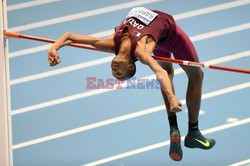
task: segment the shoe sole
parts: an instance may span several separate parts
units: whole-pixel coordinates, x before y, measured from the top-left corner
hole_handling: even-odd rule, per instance
[[[178,136],[172,136],[171,138],[171,142],[176,143],[180,143],[180,137]]]
[[[177,151],[183,151],[181,150],[181,146],[180,144],[181,140],[179,136],[171,136],[171,140],[170,151],[169,155],[172,160],[179,161],[182,159],[182,154],[177,153]],[[178,149],[180,148],[180,150],[176,150]]]
[[[176,153],[170,153],[170,157],[172,160],[179,161],[183,158],[182,157],[180,154]]]

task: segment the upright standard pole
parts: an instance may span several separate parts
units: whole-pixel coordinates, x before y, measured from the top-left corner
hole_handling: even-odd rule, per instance
[[[6,0],[0,0],[0,54],[0,166],[12,166],[13,164],[12,140],[12,136],[11,117],[10,96],[10,89],[9,70],[9,63],[8,48],[8,44],[2,32],[6,29],[7,29],[7,15]]]

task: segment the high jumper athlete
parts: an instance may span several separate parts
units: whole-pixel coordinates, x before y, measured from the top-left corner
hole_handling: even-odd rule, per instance
[[[178,127],[176,113],[182,111],[182,105],[175,95],[173,82],[174,74],[173,64],[160,61],[157,62],[151,55],[166,57],[171,57],[171,53],[177,59],[199,62],[199,59],[196,51],[192,43],[189,38],[177,24],[172,16],[166,13],[160,11],[147,9],[143,7],[139,7],[137,8],[133,8],[124,19],[121,24],[115,27],[115,32],[110,36],[106,38],[98,38],[77,34],[67,32],[57,39],[55,43],[49,48],[48,57],[49,65],[52,66],[59,64],[61,61],[57,51],[62,47],[71,43],[89,44],[98,49],[106,51],[113,51],[116,56],[112,59],[111,67],[113,76],[120,80],[125,80],[133,77],[136,71],[135,61],[139,61],[144,64],[149,66],[155,74],[161,85],[161,91],[165,104],[168,116],[170,131],[170,147],[169,154],[172,159],[179,162],[182,158],[181,137]],[[185,138],[184,145],[189,148],[211,149],[215,144],[215,140],[205,138],[198,129],[198,119],[201,102],[201,98],[203,77],[204,73],[200,68],[180,65],[187,75],[188,79],[188,84],[186,96],[186,102],[188,110],[188,132]]]

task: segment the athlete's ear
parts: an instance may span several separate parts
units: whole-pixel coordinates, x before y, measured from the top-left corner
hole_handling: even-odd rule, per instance
[[[135,70],[135,64],[134,63],[130,63],[129,66],[130,71],[131,70]]]

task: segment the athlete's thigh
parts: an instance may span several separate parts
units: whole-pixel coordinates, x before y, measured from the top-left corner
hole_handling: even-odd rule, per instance
[[[192,42],[185,32],[178,26],[176,26],[176,29],[178,36],[177,40],[176,40],[173,52],[175,59],[186,60],[190,61],[199,62],[199,60],[197,52]]]

